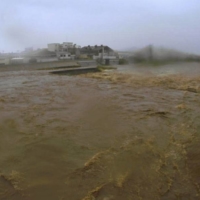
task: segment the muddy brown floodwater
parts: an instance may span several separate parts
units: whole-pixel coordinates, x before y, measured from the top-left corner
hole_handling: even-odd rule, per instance
[[[51,75],[46,71],[9,71],[0,72],[0,200],[7,200],[95,200],[143,200],[200,199],[200,63],[184,63],[177,66],[167,66],[154,69],[142,67],[124,66],[115,71],[107,71],[100,73],[91,73],[86,75],[68,76]]]

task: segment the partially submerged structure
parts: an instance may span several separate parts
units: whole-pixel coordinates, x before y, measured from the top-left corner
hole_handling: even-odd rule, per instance
[[[107,46],[102,45],[98,46],[98,45],[93,46],[87,45],[89,46],[82,47],[80,51],[80,55],[85,55],[87,58],[96,60],[101,63],[104,64],[109,64],[114,63],[118,64],[119,59],[118,55],[114,50]]]
[[[23,52],[14,54],[0,54],[0,65],[18,64],[29,63],[51,62],[62,60],[68,60],[81,59],[92,60],[92,59],[102,64],[118,64],[119,60],[118,54],[112,49],[110,47],[102,45],[98,46],[99,45],[91,46],[89,45],[81,48],[81,46],[79,45],[74,44],[71,42],[63,42],[62,44],[58,43],[51,43],[47,45],[47,48],[33,50],[33,48],[26,48]]]

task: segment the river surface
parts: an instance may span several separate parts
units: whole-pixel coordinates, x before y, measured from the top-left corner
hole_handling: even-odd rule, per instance
[[[152,67],[120,66],[117,70],[83,75],[69,76],[52,75],[45,71],[33,71],[29,70],[0,72],[0,200],[114,200],[137,200],[200,199],[200,63],[181,63],[159,67]]]

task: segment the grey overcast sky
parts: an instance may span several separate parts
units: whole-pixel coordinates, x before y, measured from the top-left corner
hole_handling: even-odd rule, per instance
[[[62,42],[66,41],[73,42],[82,46],[100,44],[108,45],[114,49],[129,49],[133,47],[143,47],[150,44],[178,49],[183,51],[196,53],[200,54],[200,0],[0,0],[0,52],[4,52],[22,50],[26,47],[45,48],[48,43]]]

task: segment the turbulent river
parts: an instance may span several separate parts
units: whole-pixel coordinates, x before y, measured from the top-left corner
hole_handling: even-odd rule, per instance
[[[118,70],[72,76],[51,75],[46,71],[0,71],[0,200],[114,200],[137,200],[200,199],[200,63],[182,63],[160,67],[147,67],[121,66]]]

